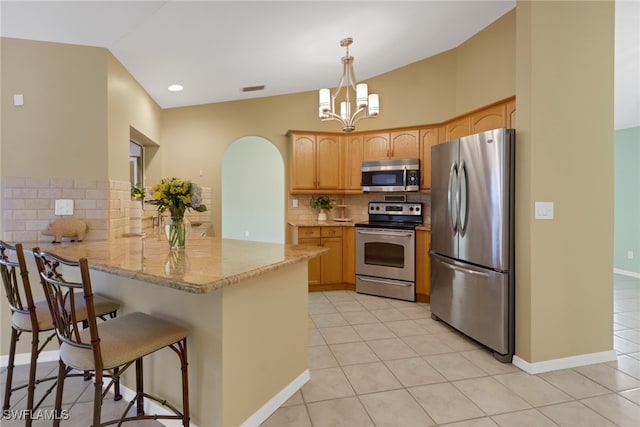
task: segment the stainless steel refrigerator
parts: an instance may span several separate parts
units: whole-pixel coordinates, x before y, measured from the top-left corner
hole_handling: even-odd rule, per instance
[[[514,177],[515,131],[511,129],[497,129],[432,146],[431,185],[431,308],[432,316],[443,321],[492,350],[497,360],[510,363],[515,350],[514,331],[515,280],[514,275]]]

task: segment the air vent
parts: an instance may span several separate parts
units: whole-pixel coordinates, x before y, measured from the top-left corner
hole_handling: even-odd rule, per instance
[[[260,91],[265,89],[265,85],[258,85],[256,86],[252,86],[244,87],[242,88],[242,92],[247,92]]]

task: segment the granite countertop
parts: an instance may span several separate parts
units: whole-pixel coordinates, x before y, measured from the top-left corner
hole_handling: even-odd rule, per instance
[[[188,239],[185,251],[170,251],[167,242],[162,235],[143,238],[137,237],[122,238],[105,241],[67,242],[55,244],[41,242],[23,245],[26,250],[37,246],[42,250],[70,259],[87,258],[91,269],[131,278],[192,293],[207,293],[277,269],[321,255],[328,252],[328,248],[316,246],[307,246],[224,239],[213,237],[201,237]]]

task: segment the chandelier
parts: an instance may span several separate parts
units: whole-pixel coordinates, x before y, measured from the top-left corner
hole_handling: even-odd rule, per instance
[[[322,121],[333,120],[339,121],[342,125],[344,132],[350,132],[355,130],[355,124],[362,119],[369,118],[375,118],[379,113],[379,99],[378,94],[368,94],[368,87],[366,83],[355,84],[355,76],[353,63],[354,59],[349,53],[349,46],[353,42],[352,38],[346,38],[340,41],[340,45],[346,48],[346,55],[341,59],[343,66],[343,71],[337,88],[332,94],[329,89],[324,88],[319,90],[319,116]],[[344,88],[343,100],[339,102],[339,111],[336,110],[336,100]],[[351,104],[352,95],[355,95],[355,107]]]

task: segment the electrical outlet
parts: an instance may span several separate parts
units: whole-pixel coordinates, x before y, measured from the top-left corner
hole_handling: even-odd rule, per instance
[[[54,206],[55,215],[73,215],[74,205],[74,201],[70,199],[56,199],[55,202],[55,208]]]
[[[296,199],[292,199],[292,206],[293,208],[297,208],[298,206],[298,200]]]
[[[631,260],[634,259],[634,252],[630,250],[628,251],[627,252],[627,259]]]

